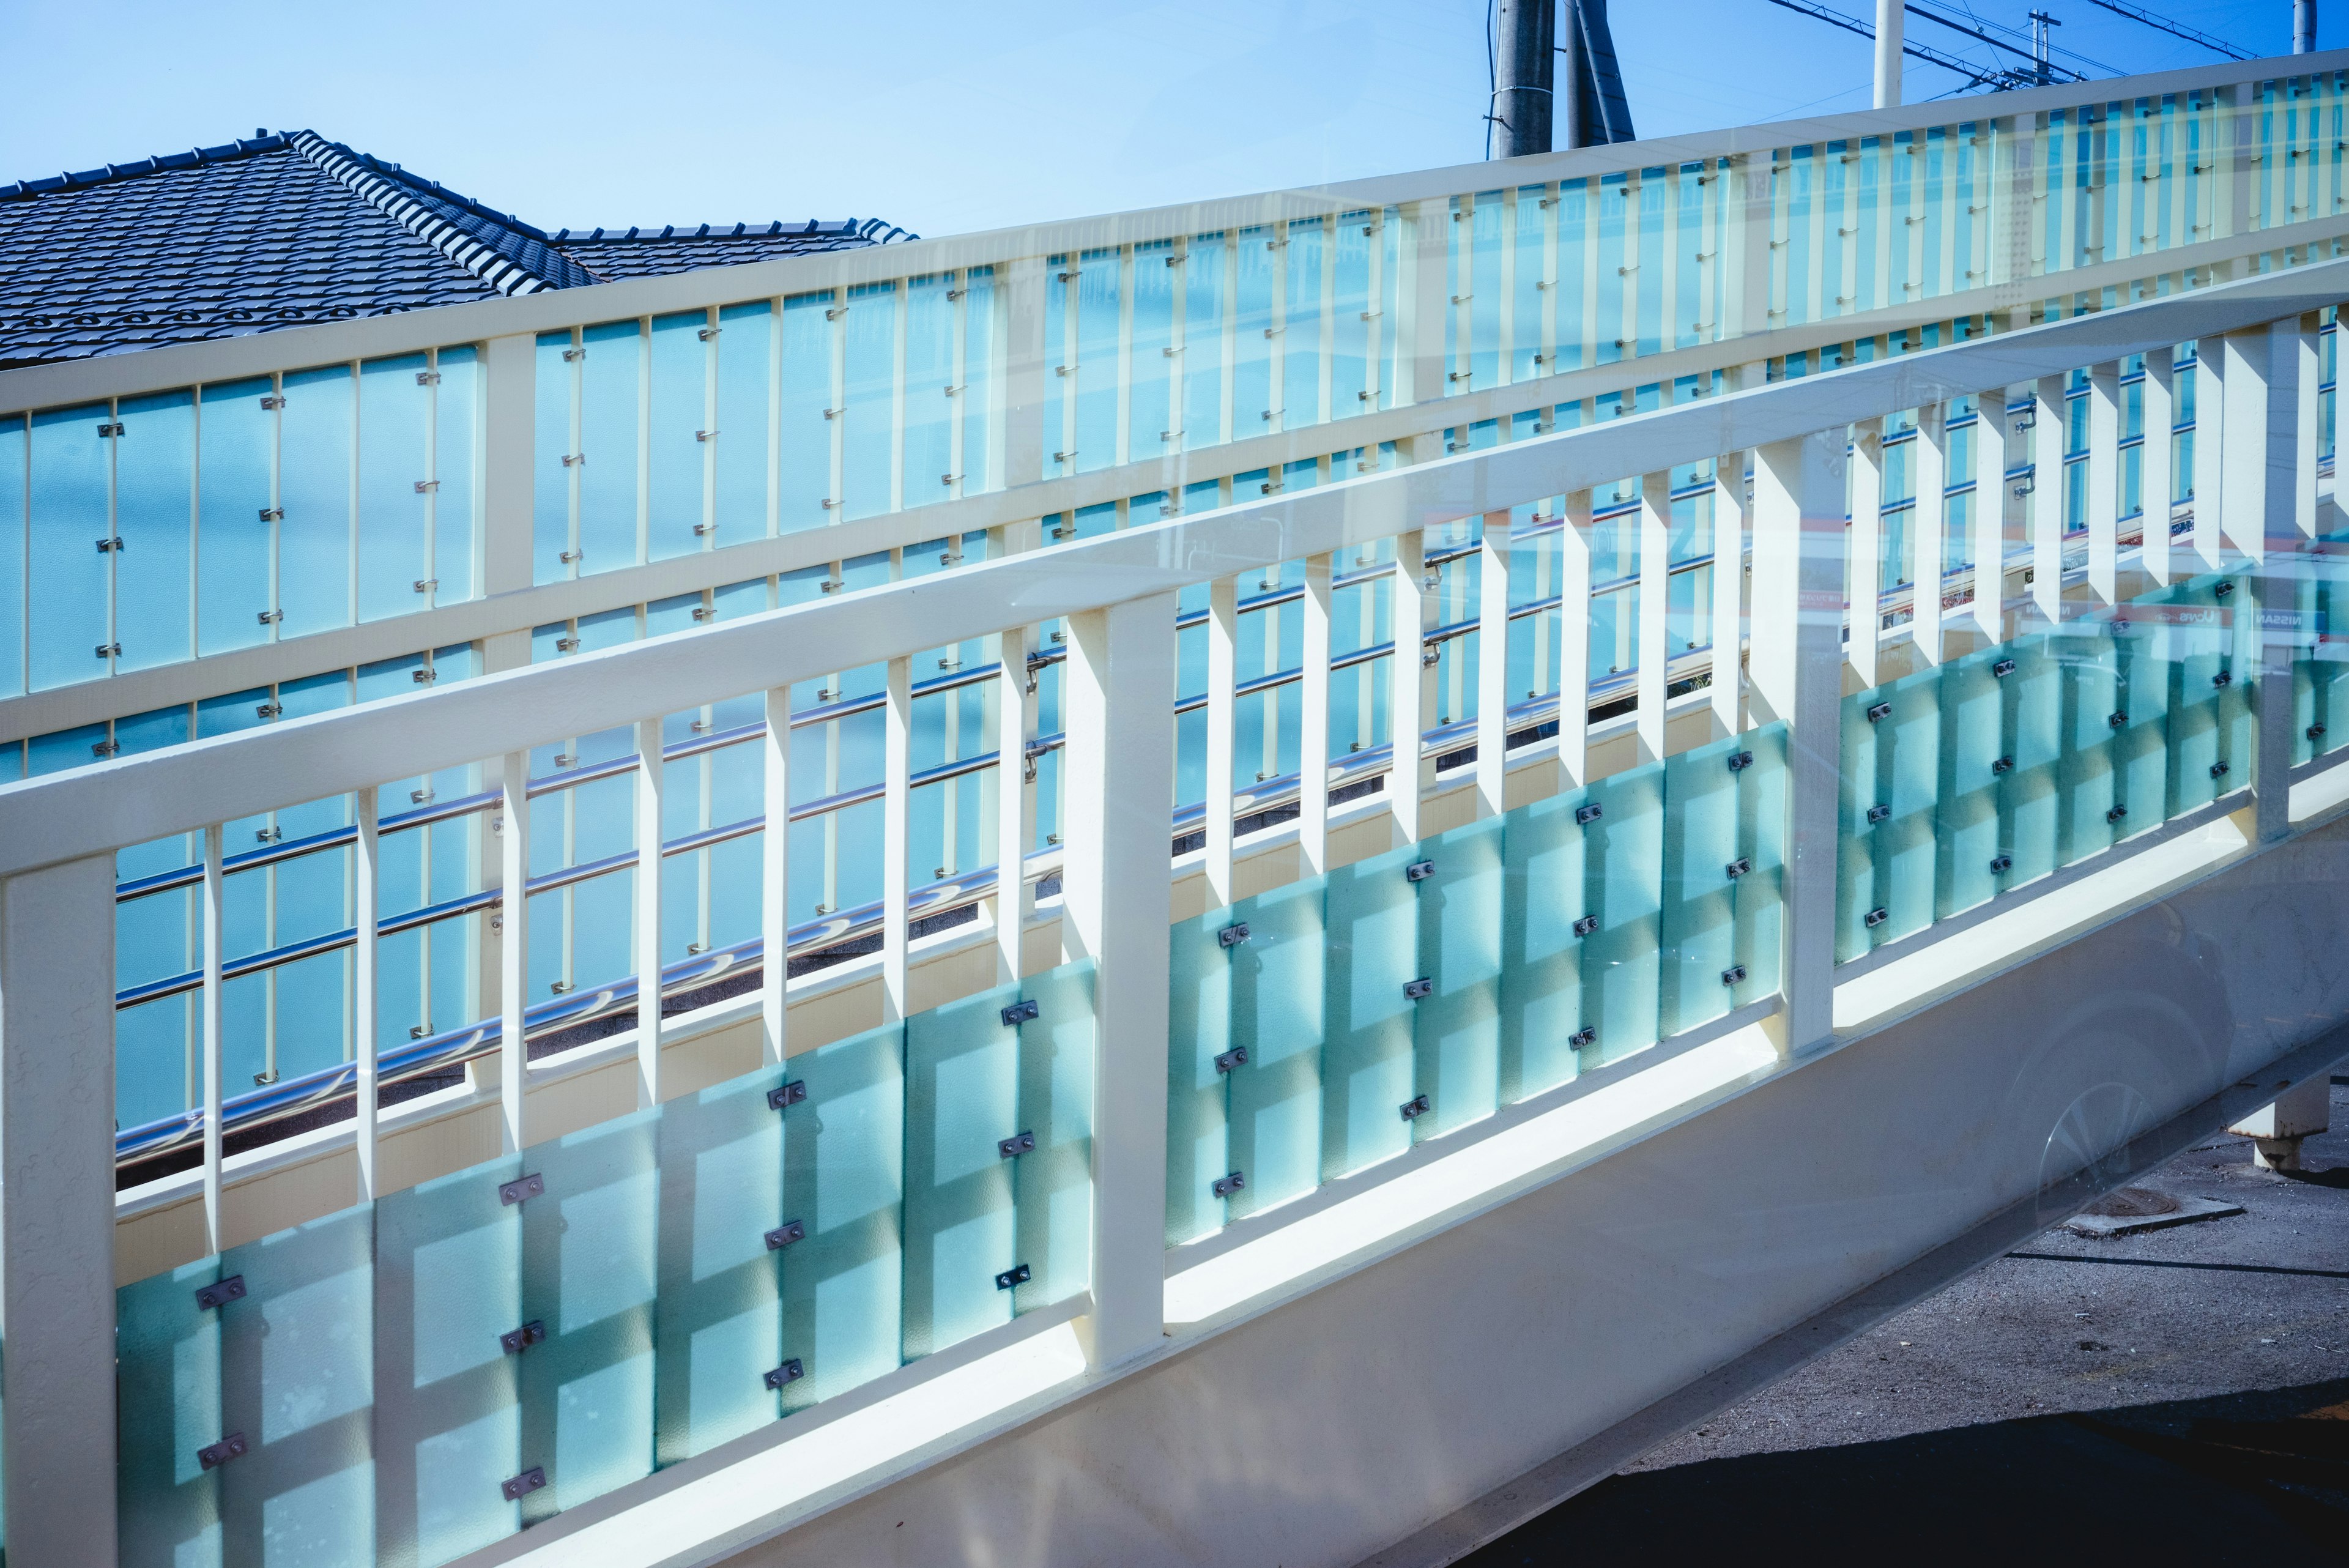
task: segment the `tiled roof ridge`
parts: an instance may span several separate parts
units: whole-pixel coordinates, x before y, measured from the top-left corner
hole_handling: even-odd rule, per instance
[[[291,140],[285,133],[261,130],[254,137],[210,147],[198,147],[183,152],[159,154],[134,161],[0,184],[0,201],[26,198],[58,191],[80,189],[167,171],[250,157],[288,148]]]
[[[554,244],[609,243],[761,236],[776,237],[802,234],[854,236],[877,244],[916,240],[921,236],[879,219],[858,220],[852,218],[834,222],[810,219],[801,223],[771,223],[763,227],[739,223],[732,225],[667,225],[657,228],[633,226],[624,229],[597,227],[592,230],[563,229],[547,237]]]
[[[371,168],[348,148],[328,141],[307,130],[286,136],[286,145],[474,275],[506,296],[526,295],[562,286],[564,281],[541,277],[494,246],[471,234],[404,188],[407,182]]]

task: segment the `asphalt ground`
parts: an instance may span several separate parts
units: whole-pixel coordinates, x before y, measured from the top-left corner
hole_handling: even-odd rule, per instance
[[[2244,1213],[2103,1241],[2053,1230],[1463,1560],[1467,1568],[1735,1557],[1817,1563],[2071,1562],[2219,1564],[2349,1561],[2349,1085],[2334,1081],[2330,1131],[2307,1139],[2296,1177],[2258,1170],[2248,1140],[2220,1135],[2131,1185],[2241,1205]]]

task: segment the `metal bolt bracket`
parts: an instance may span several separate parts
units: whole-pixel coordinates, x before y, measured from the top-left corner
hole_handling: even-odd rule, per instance
[[[207,1471],[247,1453],[247,1441],[243,1432],[229,1433],[219,1441],[199,1449],[197,1455],[201,1469]]]
[[[1423,977],[1405,982],[1403,992],[1405,999],[1414,1001],[1423,1000],[1432,995],[1433,987],[1432,978]]]
[[[1586,1025],[1570,1035],[1568,1042],[1570,1047],[1579,1050],[1594,1046],[1598,1038],[1595,1027]]]
[[[1007,1159],[1013,1158],[1034,1150],[1036,1147],[1036,1138],[1033,1131],[1025,1130],[999,1140],[998,1146],[999,1158]]]
[[[1889,909],[1880,906],[1868,909],[1864,918],[1864,926],[1871,929],[1885,923],[1889,918]]]
[[[502,1495],[506,1501],[516,1501],[523,1497],[543,1488],[546,1482],[543,1467],[533,1467],[501,1483]]]
[[[2222,669],[2211,677],[2211,684],[2214,689],[2225,689],[2231,685],[2232,680],[2231,671]]]
[[[2117,823],[2127,815],[2126,805],[2116,805],[2105,813],[2105,820],[2109,824]]]
[[[2230,771],[2229,763],[2223,760],[2212,763],[2209,771],[2210,777],[2214,779],[2223,777]]]
[[[2326,733],[2326,725],[2320,723],[2310,725],[2305,732],[2305,738],[2313,742],[2318,739]]]
[[[2015,672],[2017,666],[2016,660],[2010,659],[2003,659],[1992,664],[1992,672],[1994,678],[2002,679]]]
[[[2128,722],[2128,713],[2124,710],[2116,710],[2109,715],[2107,720],[2108,727],[2116,730],[2125,727]]]
[[[547,1336],[543,1320],[532,1320],[500,1335],[500,1343],[505,1355],[520,1355],[532,1345],[543,1343]]]
[[[1415,883],[1433,877],[1437,867],[1432,859],[1423,859],[1409,864],[1404,870],[1407,881]]]
[[[1753,867],[1750,858],[1742,857],[1728,863],[1725,867],[1725,874],[1732,880],[1752,872]]]
[[[764,1233],[765,1245],[769,1251],[776,1251],[803,1240],[805,1235],[804,1223],[794,1219]]]
[[[771,1390],[778,1390],[789,1384],[799,1380],[805,1376],[802,1362],[797,1358],[791,1358],[762,1374],[762,1381],[765,1387]]]
[[[2002,875],[2013,868],[2013,857],[2006,854],[2001,854],[1992,857],[1989,864],[1989,868],[1993,875]]]
[[[1399,1106],[1400,1118],[1406,1122],[1411,1122],[1430,1112],[1432,1108],[1430,1096],[1422,1093]]]
[[[1734,964],[1722,971],[1721,980],[1724,986],[1733,987],[1745,981],[1748,977],[1747,968],[1742,964]]]
[[[999,1015],[1002,1025],[1006,1027],[1013,1027],[1024,1022],[1034,1021],[1040,1017],[1040,1004],[1036,1000],[1027,999],[1011,1004],[1001,1009]]]
[[[1992,760],[1991,772],[1994,776],[2005,774],[2012,771],[2014,765],[2013,759],[2010,756],[2001,756]]]
[[[1876,804],[1869,806],[1866,813],[1866,819],[1868,824],[1873,825],[1888,820],[1892,814],[1891,807],[1884,804]]]
[[[1600,819],[1603,815],[1603,807],[1598,803],[1588,803],[1576,808],[1575,819],[1578,826],[1587,826],[1590,823]]]
[[[1572,927],[1573,934],[1578,938],[1588,937],[1599,929],[1600,922],[1597,916],[1586,914],[1574,921]]]
[[[1211,1182],[1211,1192],[1216,1199],[1224,1199],[1244,1189],[1246,1186],[1246,1179],[1243,1172],[1236,1170]]]
[[[1249,1058],[1248,1047],[1242,1045],[1214,1056],[1214,1064],[1218,1074],[1228,1074],[1238,1066],[1246,1064]]]
[[[1009,1290],[1030,1281],[1031,1272],[1030,1266],[1023,1262],[994,1276],[996,1288],[1000,1291]]]
[[[1218,933],[1218,940],[1221,947],[1227,949],[1245,943],[1250,940],[1251,932],[1249,925],[1246,922],[1237,922],[1221,929]]]
[[[1889,701],[1874,704],[1866,710],[1866,717],[1870,723],[1879,722],[1884,719],[1889,717],[1892,711],[1892,705]]]
[[[1733,754],[1727,758],[1728,770],[1733,774],[1740,773],[1752,765],[1754,760],[1754,755],[1750,751],[1741,751]]]
[[[248,1292],[242,1274],[229,1276],[214,1283],[200,1287],[193,1293],[199,1310],[209,1310],[220,1307],[229,1302],[243,1299]]]
[[[806,1085],[802,1080],[791,1080],[769,1091],[766,1101],[771,1110],[781,1111],[805,1099],[807,1095]]]
[[[2235,585],[2232,581],[2223,580],[2214,586],[2212,589],[2214,597],[2222,599],[2231,595],[2235,588]]]
[[[500,1185],[499,1191],[502,1205],[512,1206],[543,1194],[544,1186],[542,1175],[534,1172]]]

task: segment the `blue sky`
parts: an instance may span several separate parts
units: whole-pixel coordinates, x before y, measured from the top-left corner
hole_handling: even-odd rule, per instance
[[[0,181],[90,167],[274,129],[311,128],[547,227],[880,216],[930,235],[1450,163],[1482,156],[1485,0],[1099,0],[1089,5],[896,0],[895,4],[500,4],[495,0],[408,0],[400,5],[204,5],[114,0],[100,10],[16,0],[0,109]],[[1643,137],[1865,106],[1870,63],[1866,41],[1759,0],[1614,0],[1613,26]],[[2215,57],[2078,0],[2039,0],[2064,21],[2057,39],[2103,66],[2137,72],[2204,64]],[[2290,0],[2168,0],[2155,7],[2261,54],[2288,51]],[[2021,27],[2032,0],[1947,0],[1941,7]],[[1910,37],[1986,60],[1987,49],[1911,16]],[[1911,99],[1955,88],[1956,78],[1911,61]],[[2335,0],[2320,44],[2349,43],[2349,16]],[[1871,0],[1826,0],[1849,15],[1873,11]]]

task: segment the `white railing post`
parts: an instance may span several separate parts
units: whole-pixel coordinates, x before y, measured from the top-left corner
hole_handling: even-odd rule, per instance
[[[1716,460],[1713,504],[1713,559],[1711,603],[1712,684],[1710,703],[1717,737],[1732,736],[1744,729],[1743,648],[1744,634],[1744,557],[1749,503],[1745,486],[1746,452],[1722,453]]]
[[[202,981],[200,993],[202,1114],[202,1180],[205,1251],[214,1255],[223,1249],[222,1203],[223,1065],[224,1050],[223,952],[224,890],[222,826],[215,823],[202,832],[202,879],[200,906]]]
[[[353,864],[355,936],[354,959],[353,1047],[356,1074],[354,1111],[357,1200],[371,1201],[378,1193],[378,919],[379,890],[378,791],[371,784],[355,792],[356,841]]]
[[[2145,352],[2145,374],[2141,386],[2141,416],[2144,440],[2140,448],[2140,496],[2142,501],[2140,565],[2153,584],[2165,587],[2171,579],[2170,521],[2175,472],[2172,428],[2176,418],[2174,349],[2165,347]]]
[[[1233,902],[1234,846],[1235,688],[1237,678],[1237,578],[1220,576],[1208,583],[1208,618],[1206,625],[1207,695],[1204,792],[1205,872],[1206,908],[1226,908]]]
[[[2280,839],[2289,832],[2289,791],[2295,716],[2292,680],[2300,581],[2310,562],[2301,551],[2302,469],[2314,470],[2314,445],[2302,448],[2300,383],[2307,369],[2302,319],[2294,316],[2227,338],[2227,480],[2230,489],[2229,526],[2237,545],[2256,565],[2254,613],[2259,617],[2258,764],[2254,783],[2255,826],[2261,840]]]
[[[2320,533],[2318,511],[2318,468],[2322,450],[2319,426],[2322,333],[2320,317],[2312,313],[2300,318],[2296,332],[2295,462],[2292,483],[2293,507],[2292,533],[2300,541],[2313,541]]]
[[[1509,574],[1513,524],[1510,512],[1499,511],[1484,515],[1479,556],[1478,659],[1475,784],[1477,817],[1505,814],[1508,694]]]
[[[1329,761],[1331,750],[1330,707],[1334,556],[1324,553],[1306,559],[1302,611],[1302,670],[1299,735],[1299,815],[1300,874],[1308,877],[1326,875],[1329,870]]]
[[[2066,415],[2065,390],[2067,378],[2060,374],[2039,378],[2034,386],[2031,439],[2032,483],[2027,514],[2031,558],[2033,604],[2050,625],[2061,624],[2062,545],[2066,480],[2064,462]]]
[[[664,774],[663,720],[641,719],[635,725],[638,763],[634,799],[636,851],[633,948],[636,979],[637,1103],[640,1109],[659,1105],[661,1098],[662,1002],[660,943],[663,898],[662,809]]]
[[[1879,684],[1879,652],[1882,630],[1880,602],[1885,537],[1882,512],[1884,487],[1883,420],[1857,422],[1851,429],[1849,483],[1849,565],[1847,592],[1848,633],[1844,654],[1864,688]]]
[[[1591,562],[1595,504],[1593,491],[1584,489],[1564,496],[1558,538],[1559,634],[1557,651],[1559,703],[1557,744],[1565,789],[1579,789],[1590,783],[1588,749]]]
[[[1756,455],[1751,700],[1756,722],[1788,724],[1788,850],[1785,878],[1785,1048],[1796,1055],[1832,1037],[1841,682],[1846,432],[1838,429],[1760,449]]]
[[[500,952],[501,1000],[500,1094],[505,1153],[514,1153],[525,1147],[524,1108],[527,1064],[525,1014],[528,1000],[529,753],[507,753],[502,759],[502,776]]]
[[[2090,369],[2087,429],[2087,478],[2085,523],[2088,535],[2087,579],[2090,591],[2099,604],[2111,605],[2119,599],[2118,556],[2120,484],[2121,368],[2118,362],[2103,362]]]
[[[997,712],[998,786],[995,833],[999,880],[995,904],[998,984],[1016,983],[1025,972],[1024,935],[1034,899],[1024,874],[1025,857],[1035,838],[1035,801],[1027,747],[1036,732],[1038,713],[1037,679],[1028,670],[1036,628],[1022,625],[1006,628],[997,638],[1000,668]],[[1003,526],[990,537],[990,557],[1024,553],[1039,546],[1040,519]]]
[[[762,742],[764,829],[761,841],[761,979],[762,1061],[769,1065],[780,1064],[788,1054],[790,811],[791,692],[786,686],[767,689],[763,696],[766,732]]]
[[[1943,569],[1947,553],[1947,453],[1946,405],[1937,401],[1920,408],[1914,447],[1914,497],[1909,535],[1912,544],[1912,641],[1921,658],[1929,664],[1940,664],[1944,657]]]
[[[2222,480],[2225,471],[2228,358],[2222,337],[2198,339],[2195,380],[2193,511],[2190,536],[2196,572],[2217,571],[2223,559],[2226,518],[2230,508]]]
[[[881,1023],[893,1023],[908,1015],[908,909],[910,800],[911,659],[902,656],[887,661],[884,748],[882,981]]]
[[[1071,616],[1065,691],[1063,945],[1068,959],[1094,961],[1097,1047],[1092,1146],[1094,1196],[1090,1358],[1099,1367],[1123,1362],[1163,1344],[1171,867],[1166,829],[1173,807],[1174,727],[1166,709],[1175,684],[1175,596],[1161,594]]]
[[[0,1277],[5,1277],[5,1426],[0,1428],[8,1556],[25,1568],[112,1568],[117,1560],[117,1408],[115,1396],[114,1118],[115,857],[108,853],[14,877],[0,884]]]
[[[1668,645],[1671,523],[1670,471],[1660,471],[1642,475],[1640,482],[1639,530],[1639,605],[1635,722],[1639,758],[1640,763],[1661,762],[1667,752]]]
[[[1969,513],[1968,558],[1973,566],[1973,595],[1966,618],[1975,633],[1989,644],[2002,641],[2005,582],[2006,507],[2009,495],[2008,468],[2011,435],[2006,387],[1984,389],[1976,396],[1977,418],[1973,455],[1974,493]]]
[[[1423,533],[1413,531],[1395,537],[1396,562],[1391,604],[1392,643],[1388,714],[1392,762],[1387,783],[1397,844],[1417,843],[1421,837],[1422,763],[1430,672],[1424,661],[1426,618],[1433,596],[1427,587]]]

